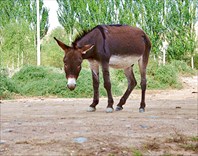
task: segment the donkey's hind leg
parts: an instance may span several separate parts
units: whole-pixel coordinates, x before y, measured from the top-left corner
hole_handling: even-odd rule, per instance
[[[123,107],[122,107],[125,103],[130,94],[136,85],[137,84],[136,80],[134,76],[133,69],[132,67],[129,67],[125,69],[124,72],[126,77],[128,81],[128,87],[126,91],[120,100],[116,108],[116,111],[119,111],[123,109]]]
[[[147,82],[146,77],[146,69],[147,63],[143,62],[143,59],[140,59],[138,63],[139,63],[139,67],[141,76],[141,84],[140,82],[142,92],[141,96],[141,100],[140,105],[139,112],[145,112],[145,105],[146,107],[145,100],[145,95]]]

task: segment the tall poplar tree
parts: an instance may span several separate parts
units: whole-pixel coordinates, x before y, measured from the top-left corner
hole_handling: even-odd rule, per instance
[[[4,0],[0,2],[0,44],[1,62],[2,66],[6,66],[15,68],[21,66],[25,64],[34,64],[36,59],[36,4],[36,0]],[[49,26],[48,19],[48,11],[43,4],[43,0],[40,0],[40,18],[41,28],[40,33],[42,39],[46,34]]]

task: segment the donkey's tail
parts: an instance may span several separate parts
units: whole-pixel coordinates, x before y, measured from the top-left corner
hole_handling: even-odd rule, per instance
[[[144,34],[143,39],[144,37],[145,45],[145,51],[143,55],[143,61],[147,64],[148,63],[149,55],[151,50],[151,46],[152,46],[151,42],[148,36],[146,35],[148,34]]]

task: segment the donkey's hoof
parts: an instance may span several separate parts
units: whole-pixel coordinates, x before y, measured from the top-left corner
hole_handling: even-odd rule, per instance
[[[88,107],[87,112],[92,112],[96,111],[96,108],[94,107]]]
[[[116,109],[116,111],[120,111],[124,108],[121,106],[117,106]]]
[[[139,111],[141,113],[145,112],[145,109],[144,108],[140,108]]]
[[[113,112],[113,108],[108,107],[106,110],[106,113],[112,113]]]

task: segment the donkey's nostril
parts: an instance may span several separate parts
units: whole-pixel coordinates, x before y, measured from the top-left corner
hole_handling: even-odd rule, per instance
[[[72,85],[67,85],[67,86],[70,90],[74,90],[76,86],[76,84]]]

